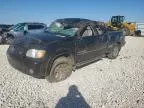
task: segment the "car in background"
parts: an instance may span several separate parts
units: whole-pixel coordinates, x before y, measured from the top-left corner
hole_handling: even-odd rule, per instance
[[[114,31],[105,26],[101,23],[97,21],[87,20],[89,19],[73,18],[67,18],[63,19],[59,19],[55,21],[50,25],[48,29],[43,32],[40,32],[36,34],[30,34],[26,36],[23,36],[23,38],[18,38],[14,40],[13,44],[10,45],[7,52],[7,57],[10,64],[15,68],[21,71],[26,74],[30,75],[37,78],[46,78],[48,81],[53,82],[57,82],[62,81],[69,77],[73,71],[77,68],[101,59],[104,57],[108,57],[109,59],[113,59],[117,58],[121,49],[121,47],[125,45],[125,37],[121,31]]]
[[[31,33],[35,33],[42,32],[47,28],[47,25],[43,23],[32,23],[28,22],[30,23],[19,23],[11,27],[5,32],[2,34],[2,38],[1,41],[2,43],[11,44],[15,38],[20,37],[26,36],[27,35]]]

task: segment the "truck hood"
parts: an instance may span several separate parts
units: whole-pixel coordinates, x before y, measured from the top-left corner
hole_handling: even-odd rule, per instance
[[[59,41],[69,38],[64,36],[63,36],[48,32],[42,32],[40,33],[35,33],[27,35],[28,36],[20,37],[16,38],[13,44],[15,45],[19,45],[28,44],[26,45],[35,44],[48,44]]]

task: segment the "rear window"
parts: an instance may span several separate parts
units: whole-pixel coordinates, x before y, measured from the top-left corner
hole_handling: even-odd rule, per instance
[[[34,30],[39,29],[43,29],[45,27],[42,25],[28,25],[28,30]]]

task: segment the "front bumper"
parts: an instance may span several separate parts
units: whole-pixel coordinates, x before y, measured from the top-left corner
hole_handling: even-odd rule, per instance
[[[8,50],[7,53],[7,58],[10,64],[11,65],[16,69],[24,73],[25,74],[32,76],[36,78],[39,78],[40,79],[45,77],[46,75],[48,64],[47,60],[33,60],[19,55],[12,53]]]

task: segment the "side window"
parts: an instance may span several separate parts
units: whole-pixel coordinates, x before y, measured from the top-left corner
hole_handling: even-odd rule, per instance
[[[28,30],[34,30],[43,29],[45,27],[42,25],[28,25]]]
[[[19,31],[24,31],[24,26],[21,26],[19,29]]]
[[[101,35],[105,32],[100,28],[96,28],[97,31],[99,35]]]
[[[14,29],[16,31],[20,31],[18,32],[23,31],[24,31],[24,25],[23,25],[21,26],[20,26]]]
[[[35,30],[35,25],[28,25],[28,30]]]
[[[86,28],[82,34],[82,38],[83,37],[93,36],[93,32],[91,27],[90,26],[86,27]]]
[[[45,27],[42,25],[36,25],[36,29],[43,29]]]

